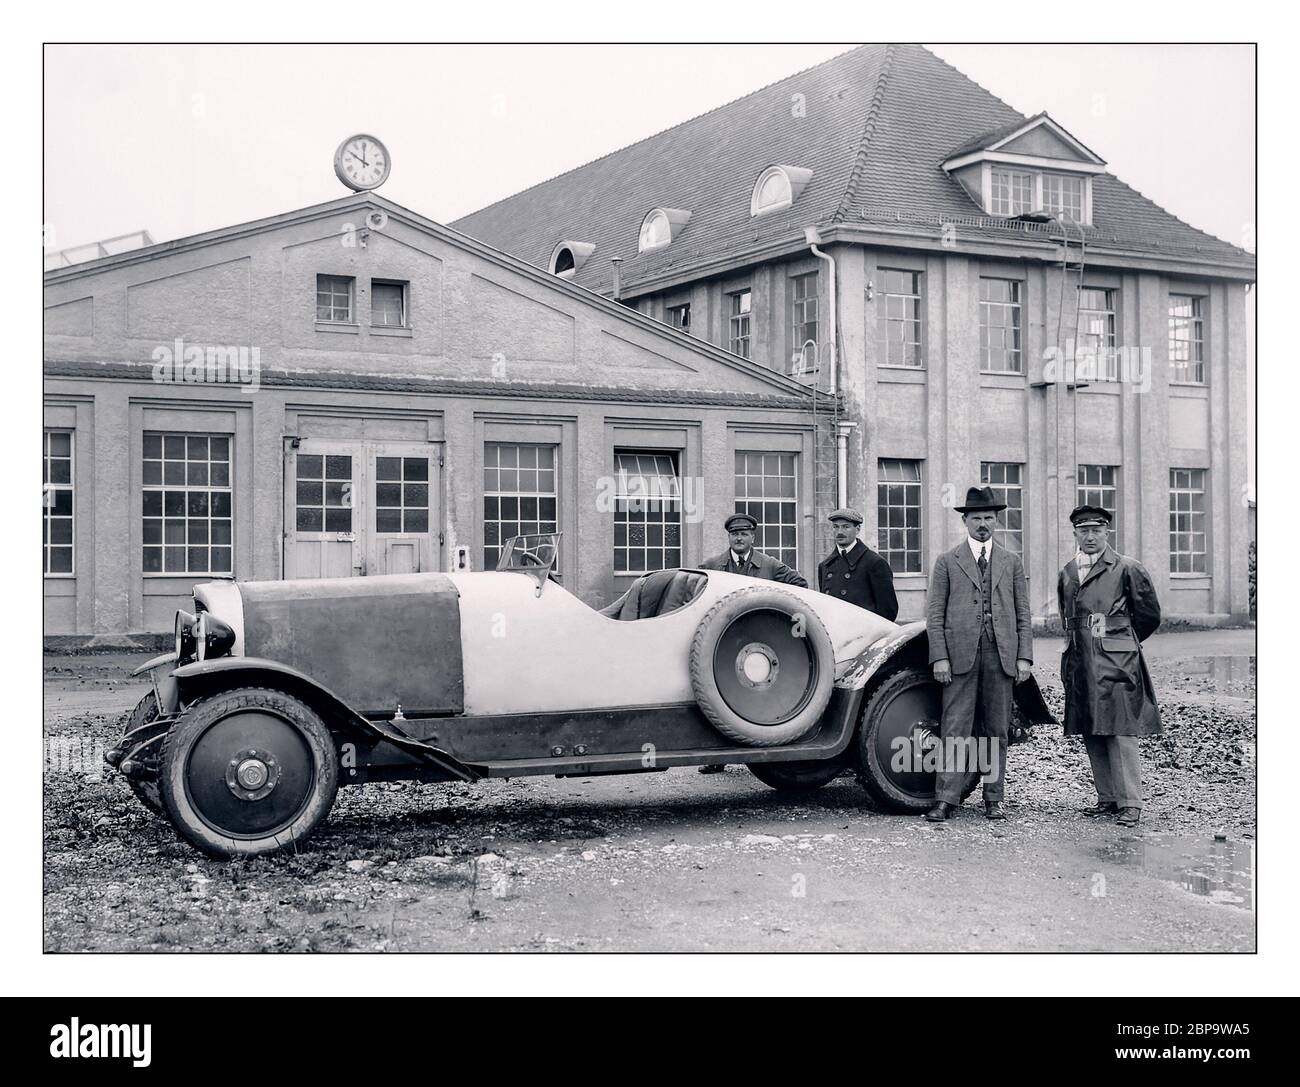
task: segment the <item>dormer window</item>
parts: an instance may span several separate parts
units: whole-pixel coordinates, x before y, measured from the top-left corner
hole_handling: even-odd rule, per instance
[[[812,171],[807,169],[780,165],[771,165],[761,173],[754,187],[751,199],[751,216],[757,216],[790,207],[796,201],[812,175]]]
[[[1105,162],[1043,113],[967,142],[950,154],[942,167],[988,214],[1003,217],[1036,214],[1067,218],[1087,226],[1092,220],[1092,176],[1105,172]]]
[[[684,228],[690,217],[690,212],[679,209],[665,208],[656,208],[647,214],[643,221],[639,235],[638,252],[646,252],[662,248],[670,244],[676,235]]]
[[[562,278],[572,278],[594,251],[594,244],[566,240],[558,242],[553,250],[549,264],[549,271]]]

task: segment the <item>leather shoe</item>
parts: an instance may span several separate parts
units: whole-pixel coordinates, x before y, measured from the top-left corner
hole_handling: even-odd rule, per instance
[[[1080,813],[1090,817],[1097,817],[1109,815],[1117,815],[1119,811],[1118,805],[1114,802],[1099,802],[1090,807],[1078,809]]]
[[[990,802],[986,802],[985,807],[986,818],[990,820],[1003,820],[1007,818],[1000,802],[994,801]]]
[[[954,810],[954,805],[944,802],[938,802],[925,815],[926,820],[932,822],[943,822],[947,820]]]
[[[1137,826],[1140,820],[1141,809],[1134,807],[1126,807],[1119,810],[1116,820],[1116,824],[1123,827],[1133,827]]]

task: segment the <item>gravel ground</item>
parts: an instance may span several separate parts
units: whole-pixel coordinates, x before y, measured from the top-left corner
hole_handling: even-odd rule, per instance
[[[125,675],[141,655],[46,657],[45,729],[50,752],[45,779],[45,946],[48,951],[728,950],[1253,950],[1254,704],[1253,632],[1233,631],[1212,640],[1240,656],[1179,658],[1179,638],[1194,652],[1204,652],[1205,635],[1168,635],[1150,655],[1167,731],[1144,745],[1148,807],[1136,834],[1085,819],[1073,810],[1093,800],[1081,744],[1048,727],[1010,754],[1007,823],[987,824],[974,801],[947,827],[875,812],[850,778],[796,801],[774,793],[738,766],[709,778],[685,769],[631,777],[497,781],[474,785],[376,784],[342,789],[329,822],[295,855],[219,864],[199,856],[135,801],[122,779],[99,772],[98,754],[120,734],[120,720],[146,688]],[[1037,666],[1049,703],[1059,715],[1061,694],[1050,663]],[[1044,640],[1039,662],[1055,662],[1050,641]]]

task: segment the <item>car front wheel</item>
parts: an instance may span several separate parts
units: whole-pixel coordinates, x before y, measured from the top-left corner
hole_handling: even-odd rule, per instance
[[[257,856],[291,847],[305,839],[327,816],[337,792],[338,759],[333,737],[319,715],[296,697],[267,688],[238,688],[204,699],[188,710],[164,740],[160,761],[160,786],[164,808],[179,832],[196,847],[215,857]]]

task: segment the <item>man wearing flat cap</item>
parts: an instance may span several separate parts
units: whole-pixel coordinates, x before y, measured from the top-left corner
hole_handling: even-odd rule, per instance
[[[729,536],[729,550],[701,562],[700,569],[717,570],[808,588],[807,583],[803,576],[776,558],[754,550],[753,545],[757,522],[752,516],[742,513],[735,513],[726,518],[724,527]]]
[[[818,565],[818,587],[822,592],[875,613],[892,622],[898,614],[898,604],[893,585],[892,572],[887,561],[861,541],[858,534],[863,518],[856,510],[843,508],[832,512],[828,519],[834,530],[836,548]]]
[[[1062,660],[1062,679],[1065,692],[1065,735],[1082,735],[1089,759],[1098,801],[1083,813],[1095,817],[1114,816],[1118,825],[1131,828],[1139,823],[1142,805],[1139,738],[1160,734],[1161,724],[1154,689],[1140,645],[1161,623],[1160,605],[1149,574],[1138,561],[1118,554],[1107,544],[1112,515],[1102,507],[1081,504],[1070,515],[1078,551],[1058,576],[1058,605],[1068,643]]]
[[[983,797],[987,819],[1005,819],[1002,807],[1013,683],[1026,681],[1032,673],[1032,624],[1026,577],[1020,557],[993,542],[997,513],[1006,508],[988,488],[970,487],[964,505],[955,508],[964,521],[966,539],[937,558],[929,583],[927,633],[933,674],[943,688],[940,767],[936,775],[936,803],[925,817],[932,822],[944,822],[960,804],[963,784],[972,770],[983,771]],[[982,723],[983,759],[975,759],[972,740],[977,713]]]

